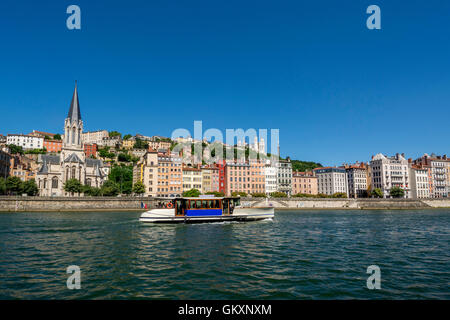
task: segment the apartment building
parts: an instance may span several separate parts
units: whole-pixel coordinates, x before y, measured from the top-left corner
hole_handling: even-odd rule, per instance
[[[415,160],[414,164],[421,166],[430,168],[431,172],[432,184],[433,188],[431,196],[434,198],[439,198],[448,197],[448,185],[449,179],[448,174],[450,159],[448,159],[446,155],[442,156],[438,156],[434,154],[429,155],[425,153],[422,157]]]
[[[47,152],[52,153],[57,153],[62,151],[62,140],[48,140],[44,139],[43,143],[43,147],[46,148]]]
[[[181,158],[178,154],[168,153],[158,153],[158,176],[157,197],[181,197],[183,190],[183,182],[182,163]]]
[[[272,193],[277,191],[278,179],[277,171],[277,167],[271,164],[273,163],[269,160],[267,160],[264,167],[265,181],[265,192],[268,196]]]
[[[397,187],[402,188],[405,192],[405,198],[411,198],[408,160],[405,159],[404,154],[397,153],[396,156],[388,157],[380,153],[372,157],[369,165],[371,170],[371,183],[373,189],[377,188],[381,189],[384,198],[390,198],[390,191],[392,187]]]
[[[32,132],[28,134],[29,136],[42,137],[42,138],[49,137],[51,139],[53,139],[56,134],[52,133],[45,132],[34,130]]]
[[[202,172],[202,193],[213,192],[218,192],[219,190],[219,169],[214,167],[206,166],[205,166],[201,168]]]
[[[314,173],[317,178],[318,189],[318,193],[322,194],[331,195],[338,193],[345,193],[348,197],[348,183],[346,170],[342,168],[330,167],[323,167],[314,169]]]
[[[299,194],[303,194],[318,195],[318,180],[316,176],[315,177],[313,172],[293,172],[292,179],[292,195]]]
[[[13,157],[5,150],[0,150],[0,177],[5,178],[7,178],[9,175],[11,161],[11,157]]]
[[[277,172],[277,190],[278,192],[282,192],[289,196],[292,194],[292,165],[288,156],[286,160],[280,160],[276,162]]]
[[[126,140],[123,140],[122,143],[122,147],[128,150],[134,149],[133,148],[136,141],[134,138],[130,138]],[[157,149],[152,148],[152,149],[157,150]]]
[[[244,192],[249,195],[252,191],[251,186],[251,179],[250,164],[243,162],[233,162],[231,161],[226,164],[225,169],[225,176],[227,181],[226,186],[226,195],[231,196],[233,192]]]
[[[24,149],[42,149],[44,145],[44,139],[43,137],[33,136],[21,134],[8,134],[7,137],[7,142],[8,146],[10,144],[22,147]]]
[[[96,131],[86,132],[82,133],[82,139],[83,143],[89,144],[93,144],[102,145],[103,139],[109,137],[109,134],[107,130],[100,130]]]
[[[409,173],[411,185],[411,198],[415,199],[430,198],[432,195],[433,186],[432,185],[432,180],[431,169],[430,167],[422,166],[411,164],[409,169]]]
[[[188,167],[183,167],[182,171],[183,181],[183,192],[186,191],[193,189],[196,189],[202,192],[202,171],[200,168]]]
[[[159,187],[158,182],[159,174],[158,153],[154,150],[149,150],[142,158],[133,168],[133,183],[136,183],[138,181],[145,185],[145,196],[154,197],[158,196],[158,189]]]
[[[36,174],[38,170],[39,166],[35,160],[23,155],[18,154],[11,156],[10,161],[9,171],[9,175],[19,177],[23,181],[28,181],[36,178]]]
[[[110,136],[102,138],[101,143],[98,143],[98,145],[112,147],[121,147],[122,143],[122,138],[119,136],[108,137]]]
[[[84,152],[86,156],[86,158],[92,158],[92,157],[96,158],[97,156],[97,144],[90,144],[84,143],[83,146]]]
[[[250,167],[251,189],[250,194],[256,193],[260,193],[264,194],[266,192],[265,185],[265,163],[261,161],[255,160],[249,160]]]
[[[348,192],[350,198],[362,198],[368,196],[368,165],[364,163],[357,163],[350,165],[345,165],[342,167],[346,170],[347,176]]]

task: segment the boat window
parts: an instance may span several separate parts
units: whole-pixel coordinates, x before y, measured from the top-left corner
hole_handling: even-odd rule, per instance
[[[201,200],[197,200],[196,203],[196,208],[200,209],[201,207],[202,209],[202,201]]]

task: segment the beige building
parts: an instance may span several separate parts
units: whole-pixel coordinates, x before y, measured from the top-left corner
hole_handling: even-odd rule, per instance
[[[292,179],[292,195],[298,194],[302,194],[317,195],[318,193],[318,186],[317,177],[314,176],[313,172],[293,172]]]
[[[9,175],[10,168],[10,164],[12,156],[6,151],[9,149],[5,148],[5,150],[0,150],[0,177],[4,178],[6,179]]]
[[[202,192],[202,170],[197,168],[189,167],[183,167],[182,174],[183,172],[183,192],[193,189],[196,189]]]
[[[214,167],[208,167],[206,166],[201,168],[202,174],[202,193],[213,192],[218,192],[219,190],[219,169]]]
[[[133,148],[135,143],[135,139],[134,138],[130,138],[126,140],[123,140],[122,143],[122,147],[128,150],[134,149]]]
[[[19,177],[23,181],[28,181],[36,178],[36,174],[39,168],[39,166],[35,160],[23,155],[17,154],[11,156],[10,163],[10,170],[9,175]]]
[[[425,154],[420,158],[415,160],[414,164],[421,166],[427,167],[431,169],[431,176],[433,189],[432,192],[431,197],[436,198],[448,197],[448,181],[449,183],[448,171],[450,160],[446,155],[438,156],[434,154],[429,155]]]
[[[369,177],[367,168],[369,166],[362,162],[361,163],[357,162],[357,163],[350,165],[344,165],[343,167],[347,173],[347,178],[349,197],[352,198],[361,198],[368,197],[368,190],[369,184],[368,186]]]
[[[164,153],[158,153],[158,178],[157,197],[177,197],[181,196],[183,191],[182,180],[182,163],[181,158],[178,154]]]
[[[156,197],[158,194],[158,167],[159,169],[158,160],[158,153],[153,150],[149,150],[142,158],[133,168],[133,184],[138,181],[142,182],[145,186],[145,196]]]
[[[171,144],[171,142],[165,141],[148,141],[149,147],[158,151],[161,150],[170,150]]]
[[[410,175],[409,173],[410,178],[411,190],[411,197],[414,199],[430,198],[432,194],[432,185],[431,172],[431,168],[423,166],[420,166],[412,164],[409,169]]]
[[[82,133],[82,139],[83,143],[89,144],[93,144],[102,145],[103,139],[104,138],[108,138],[109,136],[109,134],[107,130],[100,130],[96,131],[86,132]]]

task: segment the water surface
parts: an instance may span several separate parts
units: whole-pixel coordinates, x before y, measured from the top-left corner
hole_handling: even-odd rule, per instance
[[[278,211],[273,221],[242,223],[224,223],[189,225],[143,225],[137,221],[139,213],[125,212],[63,213],[0,213],[0,298],[7,299],[282,299],[450,299],[450,210],[406,211],[344,211]],[[369,290],[366,286],[366,270],[369,265],[378,265],[381,269],[381,290]],[[69,290],[66,286],[67,275],[66,268],[70,265],[78,265],[81,269],[81,290]]]

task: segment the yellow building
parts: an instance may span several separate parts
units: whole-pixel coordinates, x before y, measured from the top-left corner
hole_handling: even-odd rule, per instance
[[[138,163],[134,166],[133,171],[133,183],[136,183],[138,181],[142,182],[145,186],[145,196],[156,197],[158,193],[158,155],[156,151],[151,150],[146,153]]]
[[[187,191],[192,189],[196,189],[202,192],[202,170],[197,168],[188,167],[184,167],[183,170],[183,191]],[[210,181],[210,175],[209,177],[209,183]]]

